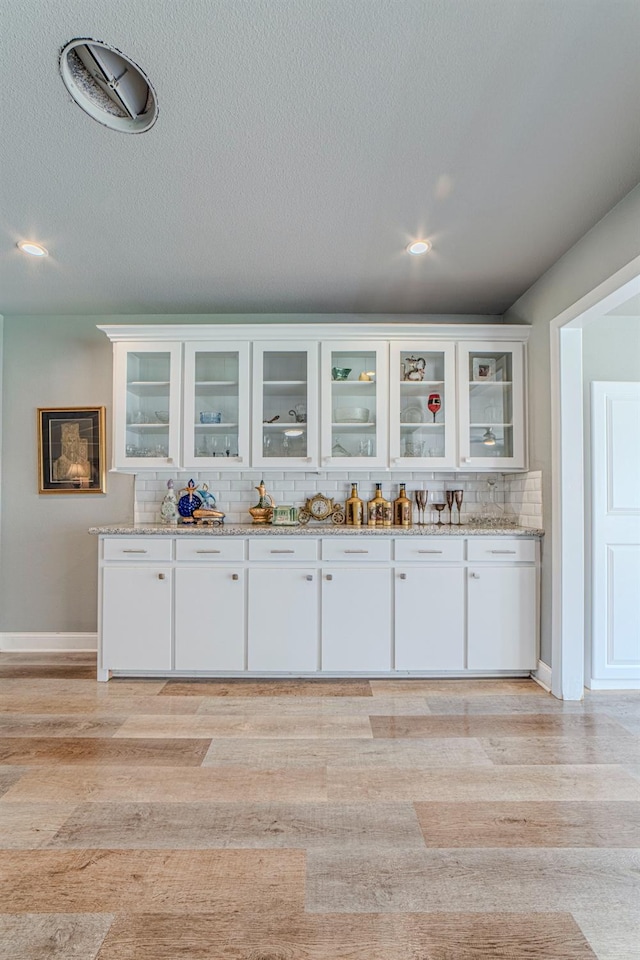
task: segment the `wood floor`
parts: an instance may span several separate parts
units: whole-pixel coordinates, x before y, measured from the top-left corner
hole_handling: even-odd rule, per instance
[[[96,684],[94,658],[87,655],[0,655],[0,960],[523,960],[638,960],[640,939],[640,694],[589,693],[582,704],[557,702],[531,681],[194,681],[118,680]]]

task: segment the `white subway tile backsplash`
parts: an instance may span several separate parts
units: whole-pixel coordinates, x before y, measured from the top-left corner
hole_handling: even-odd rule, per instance
[[[173,478],[176,494],[193,478],[198,483],[206,482],[230,523],[249,521],[248,508],[257,502],[256,486],[262,478],[276,503],[290,503],[301,506],[305,498],[321,492],[341,503],[350,495],[351,482],[357,482],[360,496],[365,502],[373,496],[376,482],[382,482],[383,493],[392,500],[396,495],[399,483],[406,483],[410,495],[418,488],[441,492],[453,488],[462,489],[464,493],[462,516],[467,519],[482,512],[482,505],[489,500],[488,477],[495,480],[495,501],[503,508],[505,515],[517,519],[523,526],[542,527],[541,473],[505,475],[466,473],[433,473],[429,471],[404,472],[395,474],[384,471],[293,472],[249,470],[245,472],[204,471],[174,475],[164,472],[136,477],[134,512],[136,522],[158,522],[161,502],[167,490],[166,479]]]

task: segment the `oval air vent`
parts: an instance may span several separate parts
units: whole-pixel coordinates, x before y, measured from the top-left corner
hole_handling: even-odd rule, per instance
[[[88,39],[75,39],[65,46],[60,57],[60,71],[66,87],[77,104],[89,115],[105,126],[121,132],[132,133],[142,133],[149,129],[156,120],[158,111],[156,95],[148,79],[140,67],[115,48],[105,43]]]

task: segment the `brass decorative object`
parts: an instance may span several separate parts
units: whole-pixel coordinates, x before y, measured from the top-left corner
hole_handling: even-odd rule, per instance
[[[364,512],[364,503],[358,495],[357,483],[352,483],[351,495],[345,504],[346,525],[360,526],[363,524]]]
[[[376,483],[376,491],[374,497],[368,502],[368,526],[380,526],[391,527],[393,518],[393,511],[391,503],[384,498],[381,489],[382,483]]]
[[[320,522],[329,521],[337,525],[345,524],[345,513],[342,505],[334,502],[332,498],[328,498],[319,493],[311,497],[306,499],[305,504],[301,509],[298,517],[300,524],[306,524],[312,519]]]
[[[408,527],[412,526],[412,503],[406,494],[406,483],[400,483],[400,492],[398,498],[394,501],[393,508],[393,521],[394,525],[399,526]]]
[[[259,494],[259,500],[257,504],[248,511],[252,517],[252,523],[264,525],[271,522],[275,505],[273,498],[266,492],[266,488],[263,480],[261,480],[259,485],[255,488]]]

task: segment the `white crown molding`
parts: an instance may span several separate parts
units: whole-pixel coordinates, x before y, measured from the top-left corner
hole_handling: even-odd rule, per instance
[[[97,650],[97,633],[64,633],[0,632],[0,652],[14,651],[25,652],[91,652]]]
[[[226,319],[200,324],[179,324],[171,323],[119,325],[101,324],[96,326],[112,341],[175,341],[278,340],[347,340],[366,336],[393,341],[410,339],[449,340],[527,341],[531,329],[528,325],[492,323],[490,318],[470,318],[466,320],[460,317],[451,318],[452,323],[421,319],[421,321],[390,317],[383,321],[370,321],[355,322],[351,314],[346,322],[318,322],[313,314],[300,323],[264,323],[258,314],[253,322],[246,322],[248,318],[243,315],[243,323],[233,323]]]

